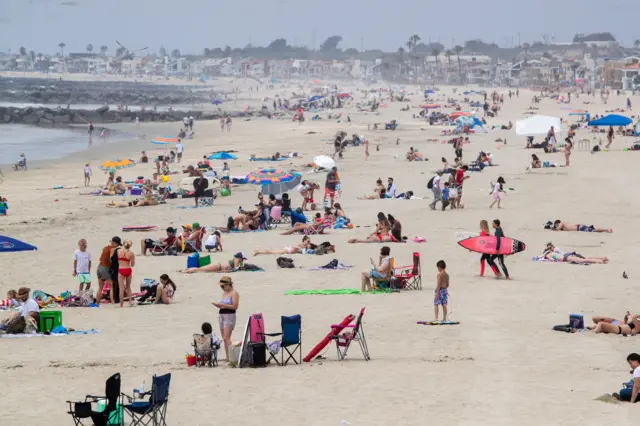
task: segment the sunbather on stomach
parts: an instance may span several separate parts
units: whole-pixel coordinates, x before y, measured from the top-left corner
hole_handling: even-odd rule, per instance
[[[192,273],[205,272],[234,272],[242,269],[244,265],[243,261],[246,260],[242,252],[240,252],[235,254],[233,258],[227,262],[221,263],[212,263],[208,265],[201,267],[196,267],[177,271],[190,274]]]

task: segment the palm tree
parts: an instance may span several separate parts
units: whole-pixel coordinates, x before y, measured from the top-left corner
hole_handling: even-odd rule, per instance
[[[63,42],[62,42],[58,44],[59,49],[60,47],[61,52],[61,56],[64,57],[64,49],[66,46],[67,45]]]
[[[462,85],[462,76],[461,67],[460,54],[463,50],[463,47],[458,45],[453,49],[457,56],[458,66],[458,70],[460,82]]]
[[[204,52],[203,52],[205,57],[209,57],[211,53],[210,49],[208,48],[204,48]]]
[[[415,53],[415,50],[418,44],[421,40],[421,38],[419,35],[415,34],[414,34],[410,36],[408,44],[410,43],[412,47],[411,48],[412,52]]]
[[[27,51],[25,47],[23,46],[22,45],[19,49],[20,56],[25,56],[27,55]]]
[[[106,56],[107,50],[108,52],[108,47],[106,45],[102,45],[100,48],[100,53],[101,51],[102,56]]]
[[[180,53],[179,49],[174,49],[173,51],[172,49],[171,56],[174,58],[178,58],[180,57]]]
[[[90,53],[91,53],[93,49],[93,45],[92,44],[88,44],[86,47],[86,51]]]
[[[441,52],[442,51],[438,48],[433,48],[432,50],[432,54],[435,58],[436,64],[436,76],[438,76],[439,72],[439,63],[438,56]]]
[[[634,46],[636,49],[640,48],[640,39],[636,39],[634,42]]]

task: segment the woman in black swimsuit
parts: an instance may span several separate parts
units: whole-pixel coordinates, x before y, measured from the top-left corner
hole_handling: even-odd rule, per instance
[[[633,335],[637,335],[640,331],[640,321],[637,315],[634,315],[629,312],[627,312],[622,323],[617,324],[609,323],[603,321],[599,322],[593,330],[596,333],[612,334]]]

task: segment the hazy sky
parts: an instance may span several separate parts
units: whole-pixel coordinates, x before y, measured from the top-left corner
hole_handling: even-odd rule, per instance
[[[403,0],[239,0],[0,0],[0,51],[17,51],[21,45],[38,53],[58,52],[57,43],[66,42],[66,52],[81,52],[89,42],[96,51],[104,43],[112,53],[116,48],[116,39],[131,49],[148,46],[155,51],[162,45],[169,51],[176,47],[187,53],[200,53],[204,47],[243,47],[248,43],[262,46],[279,37],[285,37],[290,44],[317,46],[327,37],[334,34],[343,36],[342,48],[354,47],[360,49],[362,39],[365,49],[376,48],[393,51],[406,42],[410,34],[417,33],[425,40],[439,41],[448,47],[476,37],[504,46],[506,37],[517,42],[519,32],[522,43],[542,40],[545,33],[559,41],[570,41],[574,33],[609,31],[627,46],[640,37],[637,8],[631,5],[639,0],[611,0],[607,2],[591,0],[483,0],[427,1]]]

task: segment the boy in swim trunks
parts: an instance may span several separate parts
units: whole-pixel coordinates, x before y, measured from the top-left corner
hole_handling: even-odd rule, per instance
[[[72,276],[77,277],[79,282],[79,291],[83,292],[83,284],[86,284],[86,290],[89,290],[91,283],[91,277],[90,273],[91,265],[91,253],[87,249],[87,242],[84,238],[78,241],[79,249],[74,252],[74,265]]]
[[[449,285],[449,276],[446,270],[446,263],[442,260],[437,262],[438,275],[437,273],[437,285],[434,294],[434,320],[438,322],[439,310],[439,306],[442,305],[443,315],[443,322],[447,320],[448,291]]]

